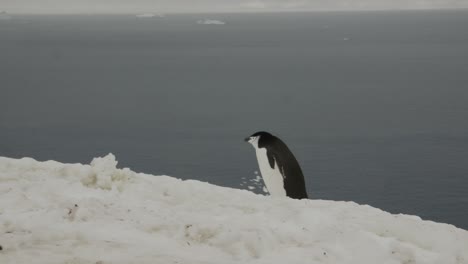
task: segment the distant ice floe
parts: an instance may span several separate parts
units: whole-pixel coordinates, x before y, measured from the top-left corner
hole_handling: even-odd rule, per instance
[[[202,20],[198,20],[197,23],[197,24],[206,25],[222,25],[226,24],[226,22],[218,20],[206,19]]]
[[[0,20],[10,20],[11,18],[11,16],[7,13],[4,11],[0,11]]]
[[[151,13],[145,13],[141,14],[137,14],[136,17],[139,18],[149,18],[160,17],[164,17],[165,15],[161,13],[155,13],[157,14]]]
[[[250,190],[255,191],[258,193],[268,193],[268,191],[264,185],[264,183],[261,176],[260,176],[258,171],[255,171],[255,177],[253,178],[247,179],[246,177],[242,177],[241,180],[240,186],[242,187],[246,187]]]

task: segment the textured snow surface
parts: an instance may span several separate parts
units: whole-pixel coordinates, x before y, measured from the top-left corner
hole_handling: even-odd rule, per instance
[[[0,252],[0,264],[17,263],[61,263],[85,264],[134,263],[301,263],[338,263],[375,264],[412,263],[437,264],[468,263],[468,232],[450,225],[424,221],[415,216],[393,215],[375,208],[350,202],[340,202],[316,200],[296,200],[257,195],[248,191],[220,187],[197,181],[184,181],[166,176],[157,176],[135,173],[128,169],[117,169],[115,157],[111,154],[102,158],[95,158],[90,165],[60,163],[55,161],[39,162],[29,158],[18,159],[0,158],[0,244],[3,248]]]

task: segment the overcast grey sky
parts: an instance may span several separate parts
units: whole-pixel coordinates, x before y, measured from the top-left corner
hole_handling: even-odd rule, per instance
[[[286,11],[339,10],[407,9],[459,8],[468,8],[468,0],[0,0],[0,10],[6,11],[12,13],[129,13],[152,12],[245,12]]]

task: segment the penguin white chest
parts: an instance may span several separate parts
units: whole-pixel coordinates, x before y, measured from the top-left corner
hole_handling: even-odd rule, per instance
[[[267,150],[264,148],[255,148],[256,152],[257,159],[259,164],[260,171],[266,187],[271,196],[286,196],[286,191],[284,187],[284,180],[283,176],[280,171],[280,169],[278,165],[275,160],[275,165],[272,169],[270,165],[267,154]]]

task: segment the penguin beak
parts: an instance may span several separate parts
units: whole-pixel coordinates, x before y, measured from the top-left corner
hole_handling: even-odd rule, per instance
[[[244,139],[246,143],[247,142],[250,140],[250,137],[247,137]]]

